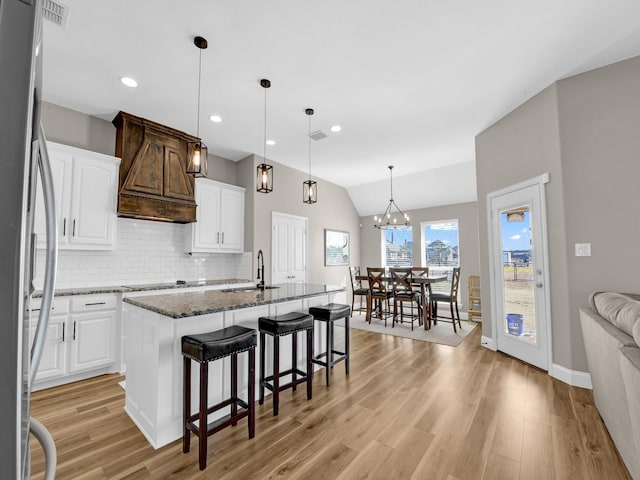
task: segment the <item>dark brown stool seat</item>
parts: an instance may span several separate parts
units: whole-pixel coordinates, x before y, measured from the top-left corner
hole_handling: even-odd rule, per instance
[[[308,312],[313,316],[315,320],[325,322],[327,326],[326,337],[326,351],[313,357],[313,362],[320,365],[324,366],[326,371],[326,386],[330,385],[330,371],[337,362],[345,361],[345,371],[347,376],[349,373],[349,339],[350,333],[349,320],[351,313],[351,309],[349,305],[332,303],[319,307],[311,307]],[[343,352],[336,350],[334,344],[334,325],[335,321],[343,318],[345,321],[345,351]]]
[[[240,419],[248,417],[249,438],[253,438],[255,433],[255,350],[257,343],[257,331],[252,329],[236,325],[207,333],[183,336],[181,341],[183,360],[183,383],[184,387],[183,402],[183,453],[190,451],[190,431],[199,437],[199,467],[202,471],[206,466],[207,437],[231,425],[235,426]],[[211,407],[208,406],[208,363],[231,355],[231,397]],[[238,398],[237,385],[238,381],[237,368],[237,354],[248,351],[249,360],[248,369],[248,398],[246,402]],[[191,414],[191,359],[200,364],[199,393],[199,411],[195,414]],[[229,406],[232,410],[229,414],[209,424],[207,419],[209,414]]]
[[[313,366],[312,362],[313,352],[313,316],[299,311],[280,315],[259,318],[260,346],[260,358],[259,404],[264,404],[264,391],[267,387],[273,394],[273,415],[277,417],[279,408],[279,392],[289,388],[295,391],[299,383],[307,382],[307,399],[312,399]],[[280,372],[280,348],[279,337],[292,334],[292,369]],[[297,333],[305,330],[307,334],[307,359],[306,372],[299,370],[297,364]],[[273,374],[266,377],[266,339],[265,335],[273,336]],[[291,381],[286,384],[280,385],[280,378],[291,374]]]

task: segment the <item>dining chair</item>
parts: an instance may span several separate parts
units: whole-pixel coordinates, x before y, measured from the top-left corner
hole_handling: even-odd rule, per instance
[[[472,321],[474,316],[481,317],[481,299],[480,280],[480,276],[468,276],[468,290],[469,294],[468,313],[468,319]]]
[[[413,289],[412,281],[413,275],[411,267],[399,267],[390,269],[392,283],[393,311],[392,327],[394,327],[396,322],[403,323],[410,322],[412,331],[414,328],[413,323],[417,320],[420,324],[422,311],[421,298],[421,294]],[[411,311],[410,315],[405,315],[403,311],[403,306],[406,302],[410,303]],[[417,304],[418,308],[417,314],[414,314],[414,304]],[[400,312],[398,316],[398,303],[400,306]]]
[[[457,332],[456,325],[456,318],[461,329],[460,317],[458,312],[457,297],[459,288],[460,272],[460,267],[455,267],[452,272],[452,280],[449,292],[432,292],[430,296],[431,306],[434,318],[437,320],[448,317],[439,317],[437,311],[437,306],[438,302],[449,303],[451,315],[451,320],[453,324],[454,332]],[[454,304],[455,306],[455,318],[454,315]]]
[[[378,313],[377,318],[385,321],[385,328],[387,325],[387,318],[390,314],[390,303],[389,301],[392,296],[392,291],[388,289],[385,268],[372,267],[368,267],[367,272],[369,287],[369,293],[367,297],[367,320],[370,324],[374,313],[374,302],[375,304],[375,309]]]
[[[353,266],[349,268],[350,273],[352,288],[352,299],[351,316],[356,311],[360,312],[365,311],[366,313],[366,298],[369,292],[368,288],[362,286],[362,282],[359,278],[361,275],[359,266]],[[354,309],[355,298],[357,295],[359,298],[359,305],[360,305],[358,309]],[[363,308],[363,301],[362,297],[365,297],[365,303]]]

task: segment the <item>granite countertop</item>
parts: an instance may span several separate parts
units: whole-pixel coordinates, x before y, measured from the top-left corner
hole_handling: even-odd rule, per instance
[[[109,286],[84,287],[55,289],[55,296],[85,295],[90,294],[119,293],[125,293],[154,290],[175,289],[202,286],[229,285],[240,283],[251,283],[251,280],[241,279],[222,279],[220,280],[209,280],[166,282],[162,283],[130,285]],[[42,296],[42,291],[38,290],[33,295],[34,299]]]
[[[264,290],[244,288],[168,294],[143,296],[123,299],[126,303],[152,311],[171,318],[180,318],[201,315],[223,311],[252,307],[265,304],[289,301],[331,292],[340,292],[345,290],[344,286],[296,283],[274,285]]]

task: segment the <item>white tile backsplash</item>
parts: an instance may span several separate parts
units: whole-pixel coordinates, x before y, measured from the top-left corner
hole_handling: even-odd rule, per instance
[[[190,256],[184,252],[184,233],[185,225],[170,223],[122,218],[117,218],[118,233],[116,249],[112,251],[91,251],[59,250],[56,288],[66,288],[121,285],[148,283],[173,282],[179,279],[188,281],[202,279],[212,280],[232,278],[252,279],[252,256],[251,252],[237,254],[221,253],[202,254]],[[44,250],[38,250],[37,263],[36,288],[41,289],[43,284]]]

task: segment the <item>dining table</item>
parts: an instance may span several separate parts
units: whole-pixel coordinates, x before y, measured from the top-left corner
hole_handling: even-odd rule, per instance
[[[434,283],[443,282],[448,280],[447,275],[430,275],[428,276],[417,276],[413,277],[411,282],[413,286],[420,287],[420,292],[422,296],[423,324],[425,330],[429,330],[431,326],[431,320],[434,320],[434,325],[438,320],[432,317],[431,306],[427,294],[428,286]],[[360,275],[355,278],[360,281],[368,281],[368,275]],[[384,276],[382,280],[392,283],[392,277]]]

